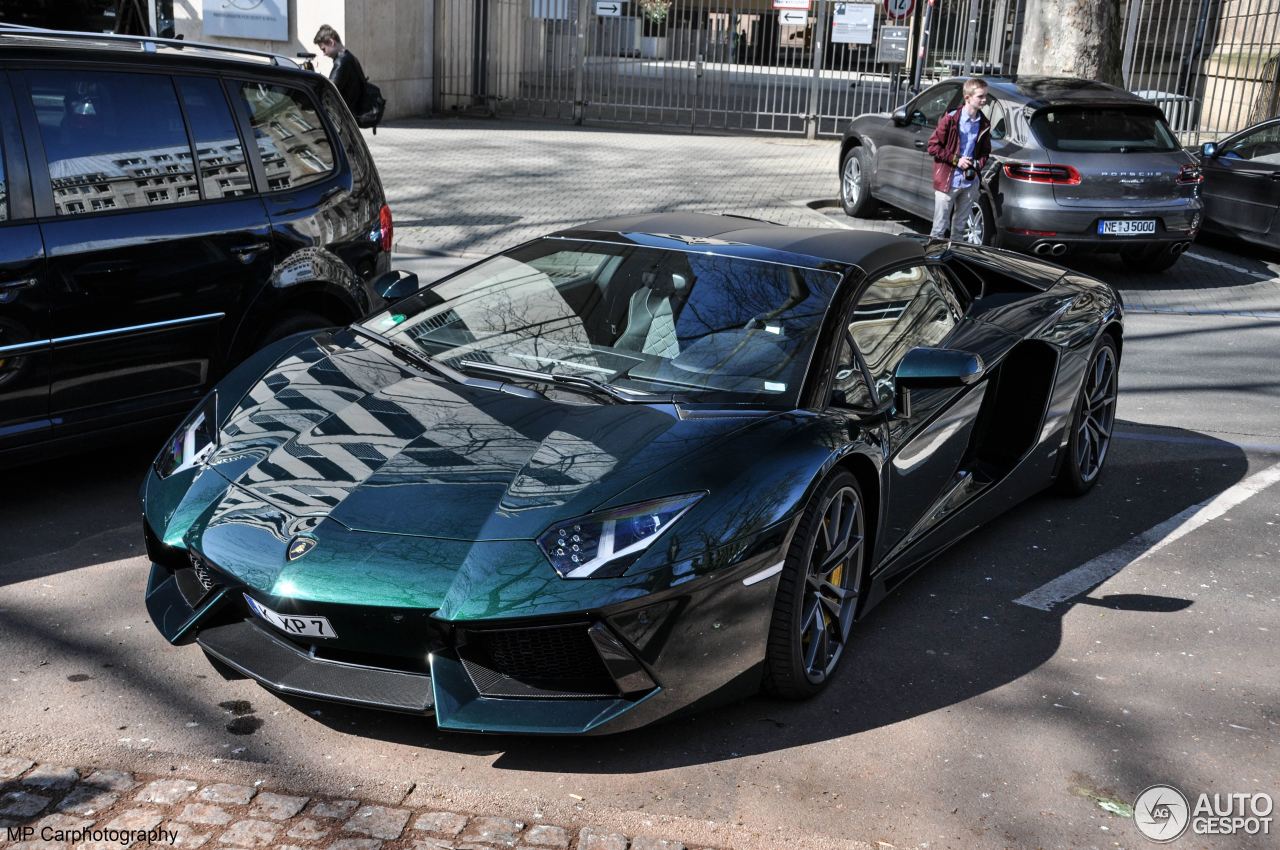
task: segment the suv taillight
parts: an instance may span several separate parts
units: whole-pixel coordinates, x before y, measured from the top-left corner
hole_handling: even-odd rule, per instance
[[[392,249],[394,227],[392,215],[391,211],[388,205],[384,204],[379,212],[380,245],[382,250],[389,253]]]
[[[1198,165],[1190,164],[1185,164],[1181,166],[1177,181],[1178,184],[1200,184],[1203,180],[1203,174],[1201,169]]]
[[[1074,167],[1066,165],[1039,163],[1011,163],[1004,164],[1003,169],[1006,176],[1012,179],[1028,182],[1061,185],[1077,185],[1081,183],[1081,175]]]

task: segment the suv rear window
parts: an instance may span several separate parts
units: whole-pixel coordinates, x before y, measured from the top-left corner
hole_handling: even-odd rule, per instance
[[[302,92],[263,83],[243,83],[241,93],[250,109],[253,131],[266,173],[268,191],[293,189],[321,179],[333,171],[334,161],[332,146],[317,111]]]
[[[1179,145],[1158,110],[1140,107],[1133,108],[1063,107],[1043,109],[1035,113],[1031,120],[1032,130],[1042,145],[1053,151],[1114,153],[1143,152],[1167,152],[1179,150]]]

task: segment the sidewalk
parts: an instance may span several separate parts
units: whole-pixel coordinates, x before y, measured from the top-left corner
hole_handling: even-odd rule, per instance
[[[282,793],[253,785],[198,781],[173,775],[154,776],[109,769],[84,770],[0,756],[0,845],[20,850],[74,847],[83,850],[136,847],[219,848],[274,848],[278,850],[493,850],[498,847],[548,850],[694,850],[681,842],[646,836],[633,837],[587,826],[579,829],[423,807],[411,790],[400,805],[377,805],[364,800]]]

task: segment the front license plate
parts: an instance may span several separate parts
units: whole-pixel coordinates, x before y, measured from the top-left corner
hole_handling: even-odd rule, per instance
[[[267,608],[244,593],[244,598],[254,613],[274,626],[292,636],[332,639],[337,637],[327,618],[319,616],[296,614],[282,615]]]
[[[1098,223],[1098,233],[1102,235],[1116,235],[1120,236],[1150,234],[1154,234],[1156,230],[1156,220],[1103,220]]]

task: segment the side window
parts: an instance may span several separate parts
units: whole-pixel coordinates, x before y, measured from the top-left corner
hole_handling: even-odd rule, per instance
[[[857,357],[850,334],[845,332],[838,350],[832,385],[833,402],[843,407],[870,409],[875,406],[872,394],[868,386],[863,368]]]
[[[1229,146],[1221,155],[1226,158],[1247,160],[1280,166],[1280,122],[1271,126],[1260,129],[1241,138]]]
[[[7,185],[5,167],[4,147],[2,140],[0,140],[0,222],[8,221],[8,210]]]
[[[848,331],[870,370],[878,400],[892,396],[894,372],[906,353],[917,346],[937,346],[952,332],[962,316],[962,309],[948,281],[928,266],[914,266],[887,275],[872,283],[864,292],[853,312]]]
[[[990,122],[992,140],[999,140],[1005,138],[1009,131],[1006,111],[998,100],[989,96],[986,104],[982,110]]]
[[[196,149],[201,183],[206,200],[250,194],[252,188],[244,152],[220,83],[211,78],[178,78],[177,82]]]
[[[333,91],[326,89],[322,97],[323,105],[332,125],[336,128],[352,172],[354,190],[358,191],[368,180],[372,160],[358,132],[355,128],[348,111]]]
[[[268,191],[293,189],[320,180],[332,172],[334,165],[332,146],[319,115],[303,92],[261,83],[242,83],[240,91],[250,110],[253,132],[265,168]]]
[[[30,75],[30,92],[46,154],[57,215],[70,215],[116,209],[161,206],[199,200],[189,144],[172,81],[168,76],[92,71],[48,71]]]
[[[935,87],[925,92],[912,106],[909,111],[911,123],[922,126],[934,127],[940,119],[948,110],[960,91],[960,85],[948,84]]]

